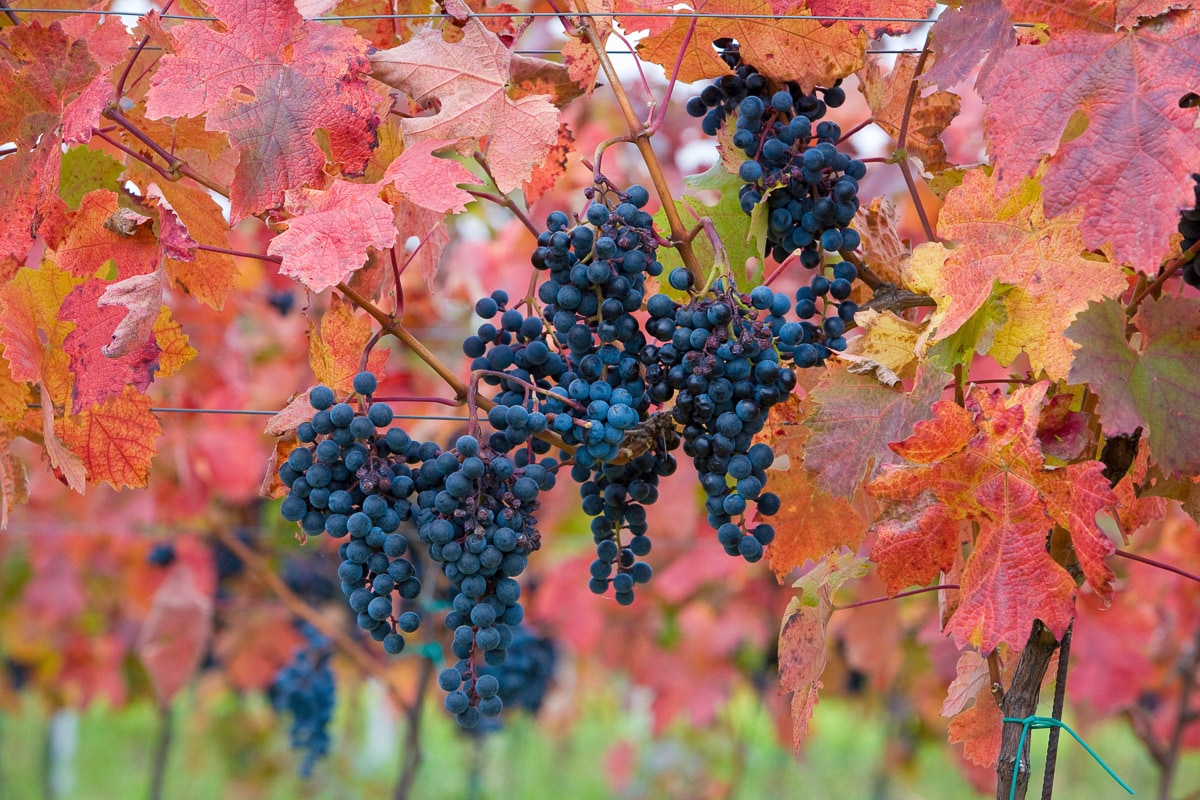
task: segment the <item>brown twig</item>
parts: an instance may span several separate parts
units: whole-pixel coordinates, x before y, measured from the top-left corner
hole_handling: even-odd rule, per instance
[[[168,703],[158,706],[158,717],[159,727],[156,735],[152,765],[150,790],[148,795],[151,800],[161,800],[165,783],[166,770],[173,738],[174,714],[172,705]]]
[[[1150,296],[1161,288],[1163,284],[1188,262],[1200,255],[1200,241],[1198,241],[1181,254],[1179,258],[1175,259],[1167,265],[1153,282],[1141,286],[1135,293],[1126,309],[1126,315],[1132,317],[1140,304],[1145,298]]]
[[[143,52],[150,39],[149,33],[142,38],[125,67],[119,79],[115,89],[114,96],[117,100],[124,96],[126,81],[134,64]],[[168,0],[159,13],[166,13],[170,8],[175,0]]]
[[[425,697],[433,674],[434,662],[428,658],[423,658],[420,674],[417,683],[417,691],[413,702],[407,707],[405,715],[407,726],[402,748],[403,766],[393,794],[393,800],[408,800],[415,782],[417,771],[423,756],[420,737],[421,727],[421,720]]]

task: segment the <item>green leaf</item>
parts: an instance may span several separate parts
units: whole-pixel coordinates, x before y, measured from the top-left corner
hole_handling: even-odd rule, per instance
[[[1129,434],[1139,427],[1147,429],[1152,458],[1169,475],[1194,475],[1200,472],[1200,300],[1168,296],[1144,302],[1132,320],[1142,338],[1137,348],[1126,337],[1127,319],[1123,305],[1114,299],[1090,304],[1066,331],[1067,336],[1081,345],[1070,372],[1071,383],[1087,383],[1098,396],[1097,409],[1105,435]]]
[[[96,189],[106,189],[115,190],[119,189],[117,181],[124,168],[120,163],[104,152],[83,146],[71,148],[63,157],[58,194],[71,209],[78,209],[84,195]]]
[[[955,365],[962,364],[965,372],[969,372],[974,356],[988,352],[992,345],[993,337],[1008,319],[1003,297],[1012,288],[1006,285],[996,284],[988,298],[962,326],[952,334],[940,340],[930,348],[927,354],[927,361],[938,369],[947,372],[952,371]]]
[[[703,217],[709,217],[724,249],[726,257],[739,288],[746,291],[762,281],[761,258],[766,239],[765,217],[757,223],[741,210],[738,194],[742,181],[717,163],[706,172],[685,179],[685,185],[689,191],[676,200],[676,206],[685,225],[691,228]],[[700,231],[693,240],[693,248],[703,269],[708,270],[719,260],[706,232]],[[683,264],[676,250],[662,247],[659,252],[659,258],[667,271]],[[720,192],[720,197],[716,204],[710,205],[700,198],[699,193],[707,190]],[[669,230],[665,214],[661,209],[655,218],[660,230]],[[748,275],[747,262],[754,268],[755,276],[752,282]],[[707,272],[701,278],[707,280]]]

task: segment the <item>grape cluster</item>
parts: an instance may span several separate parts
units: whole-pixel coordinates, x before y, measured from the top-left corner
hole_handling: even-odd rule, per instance
[[[764,104],[769,103],[776,94],[770,81],[752,65],[744,64],[738,44],[728,37],[715,40],[713,44],[721,50],[721,59],[734,71],[733,75],[723,76],[687,102],[686,109],[690,116],[702,119],[702,128],[707,135],[715,136],[727,117],[739,108],[742,101],[749,97],[754,97]],[[785,87],[789,95],[789,110],[815,121],[825,116],[827,107],[838,108],[845,102],[846,94],[839,81],[829,88],[816,87],[812,93],[804,93],[798,84],[789,81]]]
[[[842,351],[848,345],[843,333],[854,325],[854,317],[858,310],[858,304],[849,299],[858,269],[850,262],[840,261],[816,271],[809,284],[796,289],[795,312],[800,321],[799,340],[790,343],[796,367],[806,368],[822,364],[832,351]],[[790,339],[792,329],[788,329]]]
[[[496,666],[485,666],[480,671],[480,678],[492,675],[499,683],[499,696],[505,698],[505,705],[510,708],[523,708],[535,714],[540,709],[554,674],[557,661],[557,649],[553,639],[540,637],[529,626],[522,624],[514,628],[508,657],[503,664]]]
[[[349,538],[339,546],[339,579],[360,626],[390,654],[399,654],[406,644],[403,634],[417,630],[419,618],[415,612],[396,613],[393,592],[406,601],[417,598],[422,588],[412,561],[405,557],[410,542],[398,529],[415,514],[410,498],[415,488],[412,465],[437,457],[436,445],[415,442],[399,427],[379,432],[393,421],[394,413],[386,403],[369,403],[370,395],[377,389],[377,378],[368,371],[354,377],[354,389],[367,406],[365,415],[346,402],[337,403],[333,390],[322,385],[310,390],[309,401],[316,412],[311,421],[300,424],[296,432],[301,445],[292,450],[278,474],[290,491],[279,509],[283,518],[298,522],[308,536],[324,532],[334,539]]]
[[[336,699],[334,677],[329,663],[332,652],[330,641],[307,623],[301,623],[297,626],[307,642],[277,674],[269,692],[273,705],[277,711],[290,713],[292,717],[290,733],[292,747],[304,754],[299,774],[309,777],[317,760],[327,753],[330,743],[328,729]]]
[[[779,496],[765,491],[768,467],[774,462],[774,453],[767,444],[753,444],[753,436],[765,427],[768,410],[787,396],[796,385],[795,373],[787,363],[791,355],[782,343],[785,326],[800,326],[782,320],[791,307],[788,297],[761,286],[748,296],[718,285],[712,293],[681,305],[666,295],[656,295],[649,300],[647,331],[664,344],[648,352],[646,377],[656,398],[676,397],[672,417],[682,428],[684,453],[692,457],[705,493],[708,518],[726,552],[754,562],[762,557],[763,547],[774,539],[774,527],[764,522],[749,530],[744,516],[750,503],[756,504],[759,515],[771,516],[780,509]],[[680,268],[669,276],[673,285],[687,283],[691,276]],[[763,320],[758,318],[761,311],[769,312]],[[787,328],[792,339],[794,328]]]
[[[1178,229],[1183,238],[1180,246],[1182,251],[1186,251],[1200,241],[1200,173],[1191,175],[1196,184],[1194,189],[1195,195],[1195,202],[1193,208],[1182,211]],[[1186,283],[1194,287],[1200,287],[1200,272],[1197,268],[1197,259],[1193,257],[1183,267],[1182,275]]]
[[[543,302],[542,317],[553,333],[553,344],[564,353],[570,371],[562,374],[544,406],[555,418],[550,426],[567,443],[575,446],[574,463],[589,467],[615,459],[626,433],[645,419],[650,404],[637,355],[647,342],[635,313],[641,308],[645,295],[645,279],[662,273],[662,265],[655,259],[657,244],[651,215],[642,209],[650,200],[646,188],[636,184],[623,192],[602,184],[587,191],[592,201],[586,213],[587,224],[572,225],[564,212],[551,212],[531,260],[535,268],[549,272],[549,278],[538,287],[538,298]]]
[[[462,727],[474,727],[482,717],[496,716],[504,705],[488,681],[475,680],[479,653],[486,664],[499,665],[505,661],[513,627],[522,621],[521,589],[515,578],[525,570],[529,554],[541,546],[535,518],[539,493],[554,486],[556,461],[530,459],[528,450],[520,450],[513,458],[497,453],[470,434],[459,437],[454,450],[443,452],[423,464],[416,477],[419,536],[457,592],[444,624],[453,632],[452,651],[459,662],[441,674],[439,683],[447,693],[444,703]]]

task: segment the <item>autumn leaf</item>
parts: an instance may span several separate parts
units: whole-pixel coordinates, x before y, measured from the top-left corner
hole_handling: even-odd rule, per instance
[[[17,151],[0,160],[0,202],[6,210],[4,225],[0,226],[0,259],[22,261],[46,219],[60,217],[66,207],[58,195],[62,157],[64,115],[71,114],[71,135],[79,140],[82,126],[88,135],[94,123],[89,98],[72,108],[73,103],[85,95],[93,97],[97,87],[106,88],[112,48],[105,39],[117,35],[129,38],[119,18],[112,17],[97,26],[98,17],[91,17],[77,33],[57,21],[47,27],[39,21],[7,28],[0,36],[7,58],[0,60],[0,139],[14,143]],[[7,277],[6,271],[0,265],[0,276]]]
[[[146,101],[147,116],[154,118],[206,115],[206,129],[226,133],[240,156],[231,190],[232,223],[282,203],[286,190],[324,183],[325,154],[314,137],[318,129],[324,131],[334,164],[345,175],[361,174],[377,141],[375,131],[381,122],[375,110],[381,99],[366,84],[368,44],[348,28],[303,20],[291,0],[268,0],[247,4],[237,0],[208,0],[208,8],[221,22],[222,32],[199,22],[186,22],[172,29],[175,53],[164,56],[152,78]]]
[[[862,66],[867,40],[865,33],[852,33],[843,21],[826,27],[820,21],[793,16],[769,18],[774,11],[766,0],[695,0],[690,4],[700,16],[695,19],[695,30],[680,62],[679,80],[687,83],[732,73],[712,45],[713,40],[725,37],[736,39],[744,60],[777,82],[796,81],[809,93],[816,86],[830,86],[836,80],[847,76]],[[694,18],[679,16],[662,33],[653,33],[638,43],[638,53],[643,59],[660,65],[670,72],[674,67]],[[634,28],[646,28],[644,22],[634,21]],[[741,15],[763,15],[767,19]]]
[[[1095,444],[1089,428],[1090,415],[1080,411],[1075,411],[1070,408],[1077,398],[1073,394],[1065,393],[1054,396],[1044,407],[1038,421],[1037,436],[1043,453],[1063,461],[1072,461],[1082,456],[1087,449]]]
[[[1027,353],[1034,371],[1043,370],[1054,380],[1066,378],[1076,346],[1063,334],[1072,319],[1092,301],[1120,294],[1128,287],[1121,269],[1103,260],[1083,257],[1086,247],[1080,232],[1081,210],[1051,220],[1043,213],[1041,193],[1035,180],[1023,181],[1011,191],[997,197],[995,179],[979,168],[966,173],[962,186],[950,192],[938,218],[938,235],[959,242],[953,251],[935,242],[919,246],[906,266],[909,287],[930,295],[939,305],[932,319],[934,342],[956,332],[985,304],[997,283],[1013,287],[1002,297],[1007,319],[996,329],[989,352],[1003,365],[1008,365],[1022,352]]]
[[[159,308],[152,330],[152,334],[159,349],[159,364],[156,377],[162,378],[175,373],[198,355],[197,350],[189,344],[189,337],[184,333],[178,321],[172,319],[170,309],[164,305]]]
[[[918,161],[925,174],[935,174],[951,167],[941,135],[960,111],[960,97],[944,90],[925,94],[917,94],[909,112],[905,146],[907,153]],[[874,62],[868,63],[860,72],[860,88],[872,112],[872,120],[896,140],[904,123],[910,89],[918,58],[911,54],[901,54],[886,77]]]
[[[356,315],[352,304],[335,295],[321,319],[319,335],[315,330],[309,330],[310,346],[310,365],[317,380],[340,393],[352,391],[354,375],[358,373],[362,353],[373,332],[371,320],[365,315]],[[368,360],[367,369],[378,374],[382,374],[389,354],[383,349],[375,349]]]
[[[74,327],[73,323],[58,319],[58,312],[65,299],[82,281],[61,270],[51,261],[46,260],[37,269],[23,268],[7,283],[0,285],[0,339],[14,379],[31,383],[44,382],[47,388],[47,396],[56,406],[65,403],[71,395],[73,382],[69,367],[69,357],[64,348],[64,340]]]
[[[1074,211],[1087,249],[1111,246],[1116,259],[1152,276],[1157,270],[1177,225],[1179,209],[1192,204],[1192,183],[1188,177],[1200,161],[1200,136],[1195,109],[1181,107],[1180,99],[1200,86],[1200,14],[1180,10],[1132,30],[1055,32],[1047,44],[1019,46],[1006,51],[980,89],[987,108],[985,120],[992,158],[1003,186],[1008,189],[1035,171],[1042,158],[1048,156],[1046,173],[1042,180],[1046,217],[1057,218]]]
[[[0,440],[0,531],[7,529],[10,511],[16,506],[28,501],[29,494],[28,477],[24,463],[10,451],[10,442]]]
[[[70,149],[63,155],[58,190],[59,196],[70,209],[78,209],[84,196],[93,191],[103,189],[114,191],[118,188],[117,180],[124,170],[124,166],[107,153],[84,146],[78,146]]]
[[[973,0],[956,8],[945,8],[930,30],[930,49],[933,57],[932,64],[921,76],[922,83],[937,85],[943,89],[948,89],[965,80],[982,61],[975,85],[984,83],[1000,57],[1018,42],[1009,13],[1000,0]]]
[[[964,409],[947,400],[933,405],[933,419],[915,424],[913,436],[890,447],[909,464],[891,465],[867,489],[886,504],[883,516],[873,529],[880,535],[873,555],[892,595],[912,581],[926,582],[949,567],[958,541],[960,521],[974,522],[979,530],[960,582],[961,602],[946,628],[961,649],[969,643],[987,653],[1002,642],[1017,650],[1022,647],[1034,619],[1041,619],[1060,639],[1073,616],[1075,584],[1068,572],[1047,554],[1045,541],[1052,524],[1068,530],[1081,567],[1091,587],[1102,597],[1111,597],[1113,573],[1104,560],[1115,548],[1095,523],[1096,514],[1115,503],[1100,462],[1090,461],[1047,470],[1035,435],[1047,383],[1016,390],[1008,397],[974,388]]]
[[[832,497],[814,485],[808,473],[802,466],[804,446],[809,434],[803,423],[802,402],[792,394],[786,401],[772,408],[765,428],[758,438],[774,448],[777,466],[768,473],[771,490],[782,499],[781,509],[771,520],[776,529],[776,539],[767,547],[770,566],[780,580],[809,559],[816,561],[842,546],[856,552],[866,531],[865,521],[845,499]]]
[[[805,447],[804,466],[815,474],[815,485],[834,496],[851,498],[862,481],[874,478],[885,465],[899,463],[901,459],[886,448],[889,443],[901,440],[911,433],[915,422],[929,417],[929,406],[941,395],[946,375],[926,370],[911,393],[886,386],[870,376],[856,375],[843,368],[831,368],[810,394],[814,404],[814,412],[807,421],[811,435]]]
[[[126,386],[122,393],[75,415],[60,419],[62,440],[82,461],[87,471],[88,482],[95,484],[106,482],[118,489],[125,487],[142,488],[148,484],[150,464],[156,449],[156,441],[162,431],[158,421],[150,410],[153,401],[132,386]]]
[[[111,359],[127,355],[148,341],[151,337],[162,302],[163,287],[159,273],[137,275],[107,285],[96,301],[97,308],[116,306],[125,308],[127,313],[114,329],[110,343],[101,347],[99,352]]]
[[[102,266],[111,260],[117,264],[116,277],[121,279],[153,272],[157,269],[160,257],[160,246],[149,224],[150,218],[121,207],[116,193],[109,190],[96,190],[82,197],[79,210],[71,213],[69,227],[63,240],[55,248],[54,259],[59,266],[77,277],[88,278],[95,276]]]
[[[344,281],[366,262],[368,246],[381,250],[391,247],[396,237],[392,209],[380,198],[378,186],[337,180],[328,191],[308,189],[288,191],[286,208],[293,216],[286,221],[287,229],[270,241],[268,254],[282,258],[280,273],[293,277],[313,292],[320,292]]]
[[[212,633],[213,615],[213,599],[198,587],[187,564],[179,563],[173,567],[154,595],[150,610],[138,636],[136,651],[147,671],[160,706],[165,707],[199,668]]]
[[[567,170],[570,156],[575,151],[573,134],[567,123],[560,123],[558,134],[558,141],[543,164],[535,165],[532,175],[523,185],[523,193],[527,206],[535,203],[554,187],[558,180],[564,176]]]
[[[162,251],[164,269],[173,286],[177,286],[197,300],[217,310],[221,310],[238,274],[238,268],[232,257],[225,253],[200,248],[200,244],[210,248],[228,248],[228,230],[219,207],[205,190],[179,183],[164,181],[148,183],[146,197],[159,208],[159,238]]]
[[[1127,340],[1125,308],[1115,300],[1091,304],[1066,331],[1081,347],[1069,377],[1072,383],[1087,383],[1098,396],[1097,412],[1106,436],[1129,434],[1139,427],[1145,428],[1153,460],[1169,475],[1192,476],[1200,472],[1200,446],[1197,442],[1197,398],[1200,394],[1200,300],[1165,295],[1158,299],[1146,298],[1132,319],[1142,339],[1136,347]]]
[[[431,140],[418,141],[407,145],[402,153],[389,165],[379,185],[389,185],[401,192],[414,204],[441,214],[462,212],[475,198],[464,190],[457,188],[457,184],[473,184],[478,182],[476,177],[461,164],[452,159],[436,157],[435,152],[456,145],[453,141]]]
[[[899,317],[892,312],[880,312],[870,309],[856,313],[855,322],[862,331],[862,335],[852,338],[847,349],[836,357],[846,364],[851,373],[873,375],[877,380],[890,386],[915,376],[918,359],[922,349],[920,342],[927,323],[912,322]]]
[[[901,240],[897,230],[899,219],[898,210],[894,203],[883,197],[875,197],[868,205],[861,207],[856,214],[853,227],[860,232],[862,243],[861,248],[864,263],[882,280],[897,286],[903,286],[904,264],[912,254],[911,244],[906,240]]]
[[[849,553],[835,553],[824,560],[793,585],[801,591],[790,602],[785,612],[779,638],[780,694],[791,694],[793,746],[799,748],[808,732],[808,725],[818,700],[818,692],[822,686],[821,678],[826,662],[826,629],[833,611],[832,594],[847,581],[865,575],[869,569],[868,562]]]
[[[529,178],[535,165],[543,162],[558,140],[558,109],[543,96],[536,95],[514,100],[505,92],[510,72],[511,51],[474,17],[464,28],[461,42],[447,43],[439,30],[425,29],[406,44],[372,55],[374,77],[408,94],[417,104],[440,103],[438,114],[403,119],[401,125],[407,142],[488,138],[485,152],[500,191],[507,194]],[[474,143],[459,151],[467,153]]]
[[[70,369],[74,376],[73,411],[77,414],[85,409],[119,395],[127,386],[143,392],[151,384],[158,366],[159,349],[157,343],[148,339],[126,350],[124,355],[109,357],[103,350],[117,343],[117,330],[125,321],[128,313],[119,306],[107,305],[101,308],[100,301],[113,285],[100,280],[91,280],[73,290],[63,301],[59,314],[59,320],[75,323],[75,328],[64,337],[63,348],[70,359]]]
[[[43,400],[41,412],[43,425],[42,432],[42,440],[45,458],[60,481],[69,488],[81,494],[85,493],[87,478],[86,468],[81,459],[69,449],[56,433],[54,424],[55,420],[53,404]],[[49,394],[44,382],[40,386],[40,398],[48,398]]]

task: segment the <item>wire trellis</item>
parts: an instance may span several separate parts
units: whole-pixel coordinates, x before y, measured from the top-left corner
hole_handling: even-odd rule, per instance
[[[275,416],[281,412],[274,410],[250,409],[200,408],[172,407],[152,407],[148,410],[155,413],[225,415],[238,416]],[[452,415],[412,414],[394,414],[392,418],[403,420],[463,421],[470,421],[470,416]],[[41,404],[27,404],[27,408],[34,410],[41,410]]]

